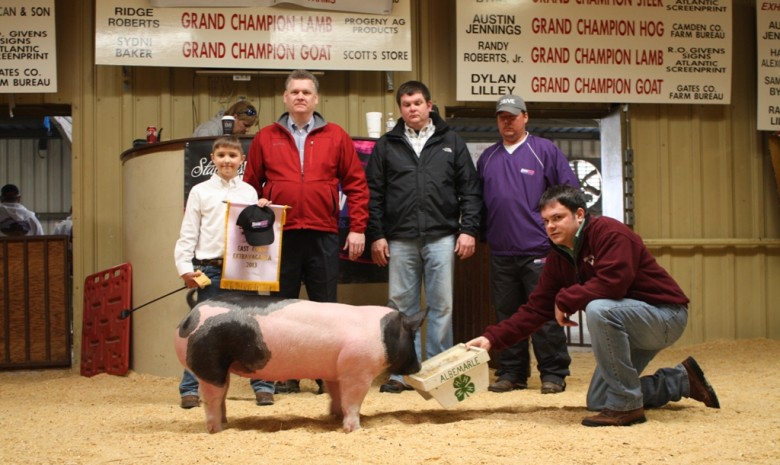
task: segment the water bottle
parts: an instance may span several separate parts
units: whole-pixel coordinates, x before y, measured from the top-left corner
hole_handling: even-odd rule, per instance
[[[396,123],[391,112],[390,111],[387,115],[386,124],[386,132],[389,132],[395,127]]]

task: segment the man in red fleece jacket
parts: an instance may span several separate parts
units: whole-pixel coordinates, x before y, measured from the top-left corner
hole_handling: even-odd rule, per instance
[[[292,207],[287,211],[283,234],[280,273],[280,291],[273,294],[286,298],[298,298],[302,281],[305,286],[309,299],[318,302],[336,302],[339,271],[339,246],[347,251],[350,259],[354,260],[363,253],[365,245],[365,230],[367,225],[369,193],[364,170],[349,134],[337,124],[326,121],[321,114],[315,111],[319,100],[319,81],[310,71],[294,70],[287,76],[283,98],[287,110],[276,122],[262,128],[255,136],[250,146],[243,180],[255,188],[260,198],[258,205],[263,206],[271,202]],[[339,224],[340,202],[339,185],[345,197],[349,215],[349,232],[343,245],[339,244]],[[299,392],[298,380],[290,380],[286,383],[277,383],[277,392]]]
[[[600,412],[581,421],[584,426],[625,426],[646,421],[644,409],[661,407],[667,403],[689,397],[702,402],[708,407],[719,408],[719,400],[696,361],[691,356],[675,367],[659,369],[655,374],[639,377],[643,370],[660,350],[673,344],[682,334],[687,323],[689,300],[672,277],[658,264],[639,236],[622,223],[607,217],[592,217],[587,214],[586,200],[581,190],[568,186],[554,186],[546,191],[539,203],[547,234],[553,246],[538,284],[526,304],[508,319],[486,328],[485,333],[465,345],[489,350],[504,348],[530,336],[547,321],[553,318],[562,326],[576,326],[568,317],[579,310],[585,310],[596,365],[587,396],[587,409]]]

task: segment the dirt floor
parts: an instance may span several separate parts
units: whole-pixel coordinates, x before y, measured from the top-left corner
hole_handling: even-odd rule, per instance
[[[0,372],[0,463],[15,464],[319,464],[659,464],[780,464],[780,341],[760,340],[722,341],[663,351],[648,370],[677,364],[689,354],[696,357],[718,394],[722,409],[709,409],[690,398],[647,413],[648,423],[622,428],[585,428],[579,423],[586,414],[584,399],[593,364],[591,353],[575,351],[567,391],[557,395],[540,395],[538,379],[532,380],[528,390],[501,394],[482,392],[446,411],[435,400],[425,401],[416,391],[381,395],[375,385],[362,405],[362,429],[348,435],[342,432],[340,422],[327,415],[328,395],[314,395],[315,383],[304,380],[302,394],[277,395],[275,406],[256,407],[249,383],[239,378],[233,379],[227,406],[229,422],[227,430],[213,435],[206,434],[203,407],[185,411],[178,407],[177,379],[134,374],[123,377],[104,375],[86,378],[67,370]]]

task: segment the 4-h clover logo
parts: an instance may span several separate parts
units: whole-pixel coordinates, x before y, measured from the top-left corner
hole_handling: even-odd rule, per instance
[[[454,389],[455,387],[455,395],[458,401],[462,401],[471,394],[475,393],[475,385],[471,381],[471,377],[464,374],[454,379],[453,384]]]

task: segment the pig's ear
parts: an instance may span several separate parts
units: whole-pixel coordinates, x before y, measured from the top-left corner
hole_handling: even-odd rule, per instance
[[[428,308],[424,309],[411,316],[404,316],[403,321],[404,327],[413,332],[418,330],[422,325],[426,317],[428,312]]]

